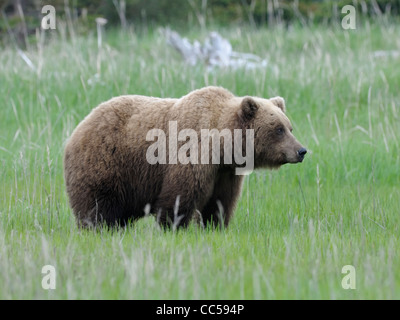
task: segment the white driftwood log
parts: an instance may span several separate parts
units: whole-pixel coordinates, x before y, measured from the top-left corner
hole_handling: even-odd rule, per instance
[[[267,65],[267,61],[254,54],[248,53],[242,53],[233,51],[230,42],[215,31],[211,32],[205,40],[203,44],[196,40],[192,44],[187,38],[183,38],[175,31],[168,29],[164,29],[163,32],[166,38],[168,44],[169,44],[180,53],[186,63],[193,66],[200,62],[207,64],[209,68],[220,67],[241,68],[239,67],[250,68],[264,67]]]

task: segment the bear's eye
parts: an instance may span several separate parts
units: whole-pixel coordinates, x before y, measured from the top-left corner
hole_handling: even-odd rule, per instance
[[[276,131],[278,135],[283,135],[285,131],[283,127],[278,127]]]

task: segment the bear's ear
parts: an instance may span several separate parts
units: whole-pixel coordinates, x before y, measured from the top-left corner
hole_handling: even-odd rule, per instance
[[[284,98],[283,98],[279,96],[275,97],[269,99],[274,105],[278,107],[285,113],[286,111],[285,101]]]
[[[239,117],[243,122],[247,122],[253,119],[255,116],[259,108],[259,106],[255,100],[253,98],[249,97],[245,97],[242,101],[238,112]]]

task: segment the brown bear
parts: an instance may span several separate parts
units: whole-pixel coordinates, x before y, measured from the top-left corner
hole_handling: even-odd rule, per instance
[[[266,99],[255,97],[237,97],[222,87],[207,87],[193,91],[179,99],[127,95],[114,98],[99,105],[79,124],[66,144],[64,162],[65,183],[71,206],[79,226],[88,227],[103,224],[110,226],[124,226],[129,221],[133,221],[150,213],[155,215],[162,226],[187,226],[195,212],[199,213],[204,225],[228,225],[241,191],[244,175],[240,168],[250,171],[254,168],[277,168],[284,164],[301,162],[307,151],[293,136],[290,121],[286,116],[284,99],[280,97]]]

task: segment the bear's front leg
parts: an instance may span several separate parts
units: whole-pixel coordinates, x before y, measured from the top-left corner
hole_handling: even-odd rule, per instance
[[[157,222],[165,229],[173,228],[174,229],[182,227],[186,228],[191,220],[195,207],[194,201],[191,200],[189,195],[182,192],[177,193],[163,192],[160,195],[160,196],[154,206],[155,207],[154,211],[156,215]]]
[[[223,225],[227,227],[235,209],[237,201],[241,193],[244,176],[242,175],[235,175],[234,169],[227,171],[219,172],[214,188],[213,194],[201,211],[202,220],[205,226],[211,224],[214,228]]]
[[[155,202],[152,207],[152,212],[156,215],[157,221],[164,229],[172,228],[187,227],[194,213],[198,206],[200,200],[205,198],[205,193],[211,194],[213,182],[209,180],[207,170],[204,166],[189,165],[169,165],[168,169],[163,178],[163,182],[161,190]],[[205,181],[208,186],[209,187],[205,187]]]

